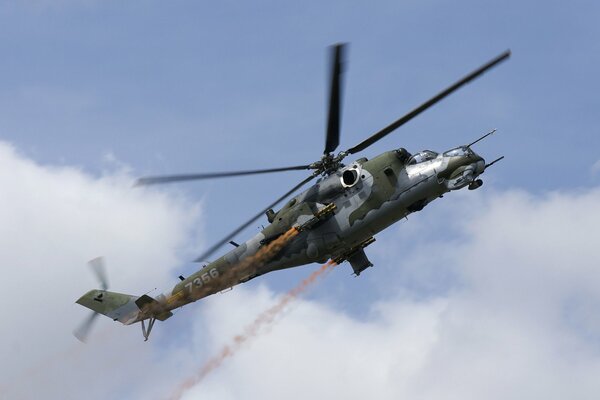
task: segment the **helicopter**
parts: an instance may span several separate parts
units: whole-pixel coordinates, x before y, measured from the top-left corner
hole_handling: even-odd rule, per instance
[[[308,164],[287,167],[253,170],[146,177],[139,179],[135,185],[150,185],[195,180],[302,170],[312,171],[309,176],[205,251],[196,261],[203,262],[229,242],[234,248],[216,260],[204,264],[201,269],[187,277],[179,276],[180,282],[163,294],[152,298],[147,294],[136,296],[108,291],[105,268],[101,257],[89,262],[101,285],[100,289],[91,290],[78,299],[77,303],[92,310],[92,314],[73,334],[83,342],[95,318],[101,314],[127,325],[141,322],[143,338],[147,341],[155,322],[171,318],[173,310],[213,294],[225,291],[236,285],[273,271],[329,260],[331,264],[349,263],[356,277],[372,265],[364,249],[375,241],[375,235],[408,215],[422,210],[427,204],[449,192],[467,188],[474,191],[483,185],[481,175],[491,166],[505,157],[500,157],[488,163],[472,149],[473,145],[493,134],[494,130],[466,145],[459,146],[441,153],[425,150],[412,154],[404,148],[392,149],[370,159],[358,158],[347,165],[343,163],[347,157],[361,152],[460,88],[510,57],[511,51],[507,50],[456,82],[389,125],[354,146],[335,154],[340,142],[341,90],[346,45],[339,43],[330,48],[331,69],[327,120],[324,151],[319,160]],[[269,224],[246,242],[239,244],[233,241],[234,237],[264,215]],[[289,200],[276,212],[275,207],[315,178],[315,183]]]

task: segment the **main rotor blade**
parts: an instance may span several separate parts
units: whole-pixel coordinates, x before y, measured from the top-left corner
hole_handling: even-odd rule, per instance
[[[96,312],[92,312],[82,323],[77,329],[73,331],[75,337],[82,342],[85,342],[90,332],[94,322],[96,318],[100,314]]]
[[[429,100],[425,102],[402,117],[357,145],[347,150],[348,153],[353,154],[363,150],[395,130],[421,113],[447,96],[501,62],[510,57],[511,51],[507,50],[478,69],[467,75]]]
[[[103,291],[108,289],[108,282],[106,270],[103,257],[98,257],[88,262],[90,267],[96,276]]]
[[[206,179],[238,176],[269,173],[297,170],[305,170],[310,169],[310,165],[302,165],[298,166],[253,170],[237,171],[225,172],[207,173],[189,174],[171,175],[165,176],[145,177],[138,179],[135,185],[138,186],[144,185],[159,184],[183,181]]]
[[[200,256],[193,261],[197,262],[201,262],[206,260],[206,258],[213,254],[216,250],[224,244],[229,242],[232,238],[259,218],[267,211],[286,198],[312,179],[314,179],[315,175],[311,175],[298,184],[264,209],[262,210],[246,222],[233,231],[224,238],[208,249]]]
[[[324,155],[335,151],[339,144],[341,111],[341,77],[343,70],[342,60],[345,46],[345,44],[337,44],[331,48],[331,78],[330,94],[328,108],[328,117]]]

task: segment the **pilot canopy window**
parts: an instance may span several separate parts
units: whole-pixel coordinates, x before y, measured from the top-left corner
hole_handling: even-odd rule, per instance
[[[438,153],[429,150],[425,150],[425,151],[420,152],[413,155],[408,162],[408,165],[412,165],[416,164],[435,159],[438,155]]]
[[[444,156],[449,157],[451,157],[464,156],[469,154],[469,151],[467,147],[463,146],[456,148],[448,151],[444,153]]]

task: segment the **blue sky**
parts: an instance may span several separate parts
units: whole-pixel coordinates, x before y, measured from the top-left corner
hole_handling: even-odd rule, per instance
[[[600,159],[597,120],[600,51],[597,2],[473,1],[300,2],[192,2],[191,1],[28,1],[0,3],[0,141],[14,146],[23,158],[47,168],[77,168],[91,179],[119,175],[125,167],[129,178],[145,175],[284,166],[315,161],[324,146],[327,46],[337,42],[350,42],[345,83],[341,149],[351,147],[508,47],[513,51],[512,58],[360,154],[369,158],[391,148],[443,150],[469,142],[495,127],[498,133],[477,146],[477,151],[489,160],[504,154],[507,158],[486,174],[483,192],[450,196],[381,234],[369,253],[376,267],[357,279],[348,279],[349,269],[340,270],[312,292],[312,297],[361,319],[372,312],[371,305],[396,290],[418,299],[442,297],[461,286],[465,271],[452,268],[440,270],[423,256],[460,243],[467,234],[457,220],[468,218],[471,203],[475,213],[493,206],[493,197],[522,191],[542,202],[551,193],[580,193],[599,184],[593,165]],[[198,266],[188,261],[305,176],[302,172],[167,186],[148,196],[171,196],[191,208],[201,201],[201,216],[193,220],[201,234],[185,224],[188,240],[168,242],[177,255],[153,284],[163,288]],[[290,287],[308,272],[303,268],[271,275],[247,284],[252,291],[264,284],[277,292]],[[165,331],[173,333],[195,314],[187,310]],[[406,267],[394,269],[400,253],[422,272]],[[235,239],[241,241],[255,232],[260,222]]]
[[[272,2],[201,4],[194,2],[128,2],[29,2],[1,6],[2,94],[2,136],[41,162],[75,164],[94,172],[101,170],[102,155],[109,152],[141,173],[266,166],[309,161],[319,156],[323,140],[326,65],[325,46],[338,41],[351,42],[346,86],[342,145],[348,148],[505,48],[513,49],[512,60],[445,101],[366,152],[367,156],[401,144],[411,149],[430,148],[444,149],[467,141],[492,127],[500,128],[502,135],[481,146],[483,153],[508,155],[506,165],[496,172],[501,184],[525,186],[540,190],[589,184],[588,167],[595,162],[593,114],[598,86],[595,71],[598,53],[595,3],[578,1],[566,8],[561,2],[502,2],[389,2],[376,5],[333,1],[295,5]],[[285,189],[283,184],[263,191],[267,198]],[[555,162],[560,149],[568,168]],[[206,185],[196,185],[188,190],[207,190]],[[247,184],[250,188],[261,183],[260,178]],[[550,176],[540,181],[542,172]]]

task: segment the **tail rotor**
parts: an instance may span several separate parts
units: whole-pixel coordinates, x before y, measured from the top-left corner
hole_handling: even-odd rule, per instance
[[[105,265],[103,257],[98,257],[88,262],[89,265],[100,284],[102,291],[106,291],[109,287],[108,282]],[[100,313],[93,311],[73,332],[74,336],[80,341],[85,343],[88,336],[96,320]],[[93,299],[97,301],[102,302],[103,293],[101,292]]]

